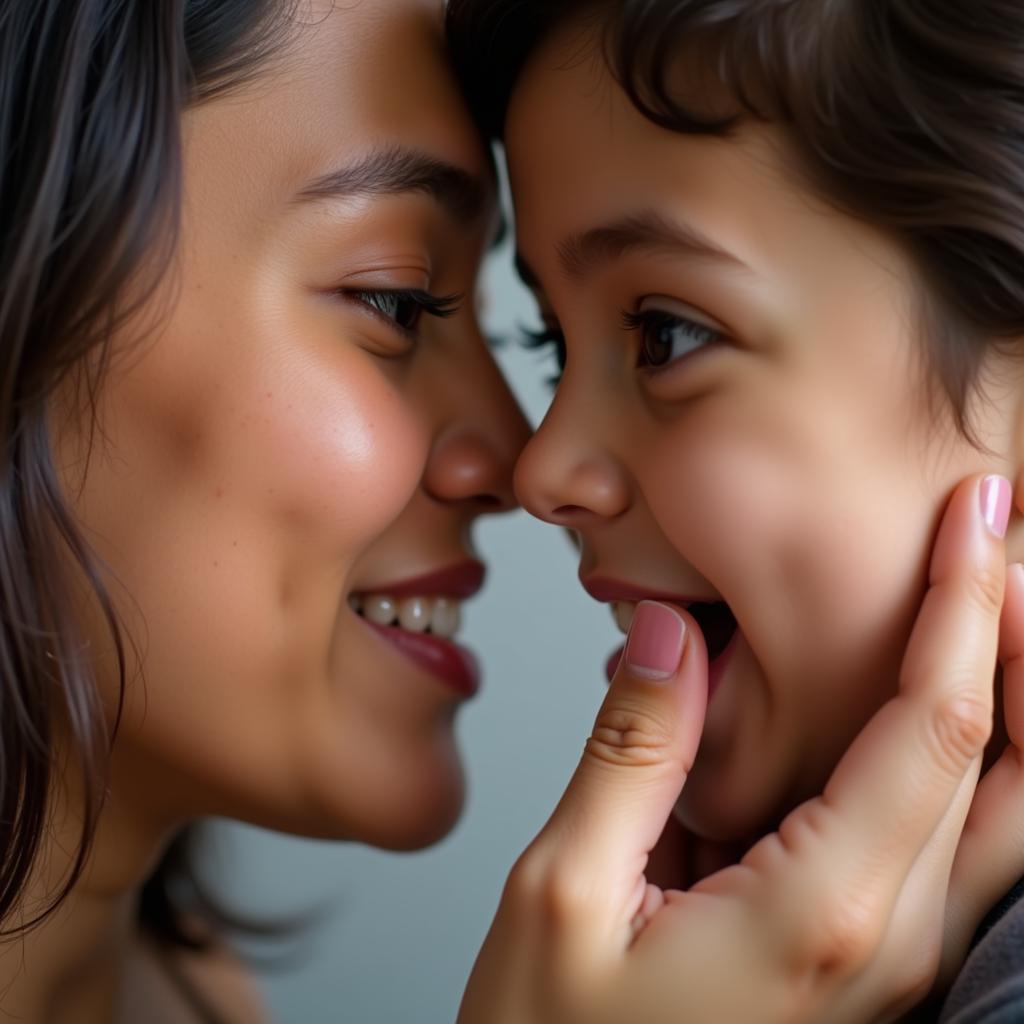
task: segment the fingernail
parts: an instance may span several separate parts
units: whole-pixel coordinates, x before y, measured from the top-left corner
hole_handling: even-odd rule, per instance
[[[654,681],[666,680],[675,674],[682,656],[686,629],[683,619],[672,609],[657,602],[643,601],[638,604],[630,630],[624,654],[624,660],[628,668],[635,676]]]
[[[1001,539],[1005,537],[1009,519],[1012,497],[1011,486],[1007,479],[998,475],[991,475],[982,480],[980,496],[983,518],[990,531],[997,537]]]

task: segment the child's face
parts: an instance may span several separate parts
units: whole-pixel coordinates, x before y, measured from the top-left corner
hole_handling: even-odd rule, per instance
[[[956,432],[943,405],[930,415],[923,347],[916,332],[910,265],[890,240],[816,200],[796,174],[778,129],[752,126],[729,140],[669,133],[641,117],[598,59],[580,55],[578,35],[563,31],[532,59],[513,96],[506,132],[521,255],[548,315],[566,334],[567,365],[553,405],[517,467],[517,496],[534,514],[577,531],[581,547],[580,577],[599,600],[653,596],[728,604],[706,616],[714,690],[699,756],[679,809],[685,823],[708,837],[738,837],[764,825],[819,787],[855,733],[896,687],[900,660],[925,582],[931,538],[945,501],[957,480],[978,469],[1013,473],[1011,389],[991,386],[973,421],[994,455],[985,457]]]

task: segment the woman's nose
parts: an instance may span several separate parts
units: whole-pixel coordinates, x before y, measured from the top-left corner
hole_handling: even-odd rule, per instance
[[[585,528],[589,524],[615,518],[627,509],[629,502],[629,487],[622,468],[612,454],[603,450],[594,440],[585,423],[553,419],[551,414],[524,448],[515,470],[515,491],[520,504],[533,515],[548,522],[575,529]]]
[[[466,509],[474,515],[503,512],[517,507],[512,480],[516,461],[532,430],[483,339],[475,330],[471,343],[463,349],[459,372],[454,374],[450,360],[437,362],[437,374],[431,379],[428,402],[436,428],[422,483],[423,489],[432,500]]]
[[[424,486],[431,498],[444,503],[470,504],[480,513],[508,511],[516,506],[512,483],[513,466],[522,442],[523,436],[496,438],[479,429],[464,424],[447,429],[435,442],[424,478]]]

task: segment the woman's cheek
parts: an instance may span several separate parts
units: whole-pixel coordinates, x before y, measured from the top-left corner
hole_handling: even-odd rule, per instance
[[[322,528],[335,535],[336,542],[354,550],[372,541],[398,517],[417,489],[425,467],[429,444],[429,431],[409,397],[373,363],[373,357],[354,352],[349,365],[329,375],[315,371],[296,379],[278,393],[268,383],[262,444],[249,447],[257,465],[267,466],[269,495],[277,497],[277,512],[290,524],[308,529]]]

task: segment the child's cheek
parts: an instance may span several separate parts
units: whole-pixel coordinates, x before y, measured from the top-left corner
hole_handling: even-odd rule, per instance
[[[774,433],[764,430],[728,436],[705,434],[706,442],[677,447],[669,463],[670,443],[650,461],[645,486],[653,513],[673,548],[729,602],[760,659],[784,661],[786,671],[799,671],[801,660],[875,662],[871,652],[891,652],[893,635],[902,633],[923,584],[932,519],[922,490],[903,475],[879,473],[877,459],[836,461],[806,442],[788,436],[783,425]]]

